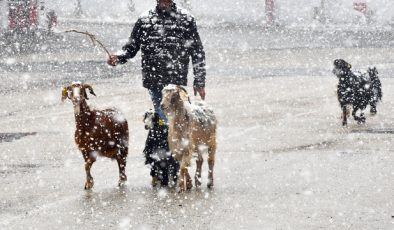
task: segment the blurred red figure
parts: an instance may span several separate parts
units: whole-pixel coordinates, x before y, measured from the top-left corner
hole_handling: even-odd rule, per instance
[[[47,13],[46,18],[47,16],[48,26],[48,32],[52,32],[54,27],[57,25],[57,15],[54,10],[51,10]]]
[[[12,30],[21,30],[26,28],[30,28],[38,25],[38,1],[36,0],[27,0],[25,1],[21,1],[9,2],[9,28]]]
[[[273,25],[275,21],[274,8],[275,10],[274,1],[275,0],[266,0],[265,3],[266,16],[267,24],[269,25]]]

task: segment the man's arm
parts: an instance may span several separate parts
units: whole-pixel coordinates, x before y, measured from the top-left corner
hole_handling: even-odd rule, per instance
[[[204,100],[205,96],[205,92],[204,90],[205,86],[206,72],[205,64],[206,66],[205,58],[205,54],[204,50],[197,28],[195,20],[194,21],[194,17],[191,22],[191,27],[190,31],[191,33],[190,37],[191,41],[191,55],[193,67],[194,76],[194,84],[193,84],[195,92],[197,91]]]
[[[128,59],[135,57],[140,48],[141,36],[141,21],[139,18],[136,23],[129,38],[129,40],[126,44],[126,45],[122,47],[123,52],[121,53],[123,54],[115,55],[111,55],[109,59],[107,61],[108,64],[114,66],[119,63],[122,64],[126,63]]]

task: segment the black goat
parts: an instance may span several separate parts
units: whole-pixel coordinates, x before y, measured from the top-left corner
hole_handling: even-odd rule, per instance
[[[345,126],[347,125],[347,119],[348,113],[347,106],[352,106],[353,108],[352,115],[358,123],[364,123],[366,119],[364,115],[363,110],[373,101],[374,93],[371,87],[371,83],[365,76],[360,74],[356,74],[351,71],[351,65],[345,61],[341,59],[336,59],[334,62],[334,66],[333,73],[337,76],[339,80],[337,94],[338,98],[342,111],[342,125]],[[358,117],[356,113],[360,109],[360,114]]]
[[[162,122],[159,118],[158,114],[151,111],[147,111],[144,116],[145,129],[149,130],[148,136],[146,142],[145,147],[143,152],[145,157],[145,164],[149,164],[151,166],[152,186],[156,186],[160,183],[161,186],[172,186],[176,184],[177,180],[177,174],[179,170],[179,163],[173,158],[171,153],[169,149],[167,138],[168,138],[168,129],[167,125]]]

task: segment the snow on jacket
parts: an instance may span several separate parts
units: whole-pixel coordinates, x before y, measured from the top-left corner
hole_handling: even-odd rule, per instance
[[[187,85],[187,78],[189,62],[191,56],[194,74],[194,87],[205,87],[205,79],[206,75],[205,62],[205,55],[194,17],[189,14],[184,10],[179,8],[173,3],[170,11],[162,11],[157,7],[141,16],[136,23],[127,44],[122,48],[124,53],[118,57],[121,64],[125,63],[129,59],[134,57],[141,48],[143,85],[146,88],[161,88],[169,84]]]

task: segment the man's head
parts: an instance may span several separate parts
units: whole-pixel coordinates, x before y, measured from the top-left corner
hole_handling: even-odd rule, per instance
[[[158,5],[159,9],[163,10],[167,10],[170,9],[173,2],[173,0],[157,0]]]

